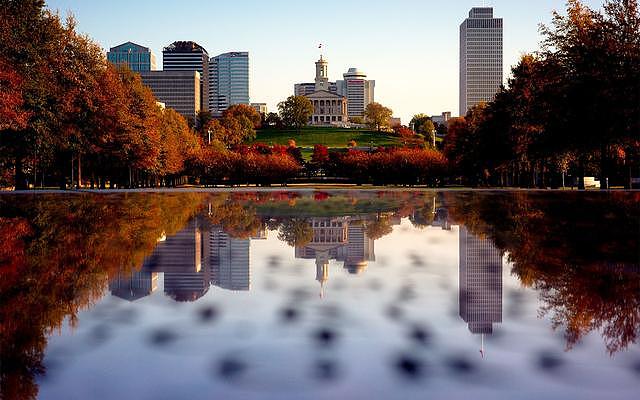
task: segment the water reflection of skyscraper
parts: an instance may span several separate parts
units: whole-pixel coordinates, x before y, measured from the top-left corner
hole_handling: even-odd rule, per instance
[[[172,236],[161,238],[152,254],[146,259],[140,271],[125,275],[120,275],[110,283],[110,289],[113,295],[129,300],[135,300],[151,294],[157,287],[157,277],[159,272],[164,273],[164,292],[176,301],[195,301],[207,293],[211,284],[224,289],[239,291],[246,291],[250,289],[250,262],[249,257],[250,239],[234,239],[224,232],[222,226],[214,226],[208,229],[200,229],[195,218],[183,230]],[[258,240],[266,238],[266,233],[262,232],[254,238]]]
[[[156,272],[144,271],[136,271],[131,273],[121,273],[109,283],[109,289],[113,295],[128,301],[134,301],[147,296],[157,290],[158,284],[158,275]]]
[[[502,323],[502,255],[490,240],[481,238],[470,233],[465,226],[461,226],[459,233],[459,306],[460,316],[468,325],[470,331],[475,334],[491,334],[493,330],[493,323]],[[480,350],[483,355],[484,348]]]
[[[205,258],[209,266],[211,274],[211,284],[221,288],[236,291],[246,291],[250,290],[250,239],[236,239],[232,238],[219,226],[213,226],[208,232],[208,246],[205,246]]]
[[[144,263],[143,271],[164,272],[164,292],[176,301],[193,301],[203,296],[209,290],[210,271],[203,265],[202,242],[202,235],[196,220],[192,220],[185,229],[159,243],[153,253]]]

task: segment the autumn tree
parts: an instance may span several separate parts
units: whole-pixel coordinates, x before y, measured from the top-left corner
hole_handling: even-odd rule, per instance
[[[22,108],[29,114],[28,124],[19,124],[0,131],[0,153],[11,158],[15,175],[15,187],[24,190],[27,186],[26,168],[27,158],[49,158],[52,141],[61,118],[68,110],[67,105],[60,101],[60,97],[65,95],[60,83],[60,72],[67,70],[63,60],[59,55],[60,48],[69,41],[59,17],[44,9],[44,0],[8,0],[0,3],[0,58],[3,62],[5,71],[14,71],[22,80],[20,87],[22,91],[23,104]]]
[[[0,59],[0,131],[12,129],[22,129],[26,127],[27,122],[29,115],[24,109],[24,100],[22,92],[22,86],[23,78],[7,63]]]
[[[365,226],[365,230],[367,237],[373,240],[378,240],[387,235],[393,232],[393,228],[389,217],[390,216],[378,213],[374,218],[366,220]]]
[[[311,101],[306,96],[291,96],[284,101],[278,104],[279,113],[284,125],[296,128],[299,134],[302,127],[307,125],[314,111]]]
[[[430,117],[425,114],[421,113],[419,114],[415,114],[412,118],[408,126],[416,132],[420,132],[422,131],[422,127],[426,122],[431,120],[431,117]]]
[[[209,122],[213,117],[213,115],[208,111],[199,111],[196,116],[196,125],[201,134],[203,134],[206,132],[203,132],[203,128],[206,127]]]
[[[244,104],[237,104],[231,106],[223,112],[223,119],[228,118],[234,118],[238,120],[242,120],[245,119],[249,121],[254,130],[259,129],[261,126],[262,118],[259,112],[254,108],[248,105]]]
[[[373,102],[367,105],[365,112],[365,118],[370,127],[380,132],[382,128],[389,126],[389,121],[393,114],[392,110],[378,103]]]
[[[261,115],[253,108],[244,104],[239,104],[237,105],[233,105],[223,112],[222,119],[222,124],[228,131],[228,138],[225,143],[229,145],[235,145],[250,140],[255,139],[256,135],[256,129],[260,128],[262,119]]]
[[[303,247],[310,243],[313,239],[313,229],[308,220],[292,218],[282,222],[279,228],[278,239],[287,243],[289,246],[299,248]]]
[[[273,112],[269,112],[265,117],[265,127],[280,129],[281,129],[283,125],[283,121],[282,120],[278,114]]]

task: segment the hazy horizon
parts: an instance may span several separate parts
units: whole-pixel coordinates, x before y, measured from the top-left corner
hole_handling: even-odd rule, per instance
[[[275,111],[278,102],[293,94],[293,84],[300,82],[312,82],[314,77],[314,63],[320,56],[319,43],[323,44],[322,53],[329,62],[329,76],[332,81],[338,80],[352,66],[367,72],[369,79],[376,80],[375,100],[395,110],[394,115],[402,118],[405,125],[416,112],[437,115],[446,110],[458,115],[459,26],[473,6],[482,6],[484,2],[467,0],[443,3],[429,0],[398,0],[392,4],[378,0],[353,0],[347,4],[334,0],[327,0],[322,7],[310,2],[278,1],[271,3],[248,0],[242,7],[232,2],[216,4],[201,0],[186,0],[176,4],[162,4],[147,0],[132,2],[114,0],[107,3],[76,0],[47,0],[48,7],[63,13],[70,11],[76,16],[79,31],[88,35],[105,49],[130,41],[151,48],[157,59],[158,69],[162,69],[162,48],[177,40],[192,40],[203,46],[211,57],[230,51],[248,51],[250,55],[250,80],[251,102],[266,102],[270,111]],[[514,1],[496,0],[484,4],[494,7],[495,17],[504,19],[504,75],[506,80],[511,67],[523,53],[534,51],[539,47],[539,24],[550,22],[552,10],[564,11],[565,0]],[[589,7],[600,8],[602,0],[584,0]]]

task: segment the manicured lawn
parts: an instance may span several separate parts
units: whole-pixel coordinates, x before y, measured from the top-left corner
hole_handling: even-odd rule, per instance
[[[280,130],[274,129],[258,130],[256,139],[250,143],[261,142],[269,145],[278,144],[286,145],[289,139],[295,139],[297,147],[312,147],[316,144],[322,144],[331,148],[346,148],[350,140],[354,139],[359,147],[374,146],[372,147],[395,145],[399,144],[398,139],[385,133],[380,133],[373,131],[353,129],[337,128],[305,127],[299,135],[295,130]]]

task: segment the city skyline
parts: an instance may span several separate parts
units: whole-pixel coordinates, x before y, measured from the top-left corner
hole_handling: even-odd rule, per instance
[[[483,5],[478,0],[441,4],[430,1],[419,2],[406,0],[395,3],[353,1],[346,4],[330,1],[324,7],[337,11],[332,16],[332,27],[345,27],[318,32],[314,24],[293,24],[296,15],[311,14],[313,9],[310,5],[284,1],[273,4],[250,2],[242,8],[229,4],[212,5],[195,2],[156,7],[145,1],[126,4],[127,13],[118,13],[120,2],[90,3],[73,0],[49,0],[47,5],[64,13],[71,10],[77,18],[79,30],[86,33],[105,49],[130,41],[151,48],[161,66],[162,48],[177,40],[192,40],[200,44],[212,55],[233,51],[248,51],[251,55],[251,101],[267,103],[269,110],[275,110],[277,103],[289,96],[294,83],[308,81],[308,62],[319,57],[318,44],[323,43],[323,53],[332,66],[331,80],[340,79],[342,73],[352,67],[361,68],[377,81],[376,100],[393,109],[405,124],[414,113],[437,115],[444,111],[452,111],[456,116],[458,107],[459,25],[472,7]],[[486,3],[505,21],[504,77],[508,78],[510,68],[523,53],[537,50],[539,42],[538,23],[549,23],[553,9],[564,10],[564,0],[547,0],[536,2],[509,2],[501,0]],[[216,19],[216,32],[234,32],[228,36],[211,33],[207,15],[227,15],[225,19]],[[113,31],[111,20],[120,20],[127,29]],[[601,4],[595,0],[587,0],[585,4],[599,9]],[[244,21],[246,29],[232,29],[240,20]],[[143,12],[148,17],[142,20],[137,17]],[[174,21],[191,21],[178,25]],[[193,13],[194,6],[198,8],[198,13]]]

